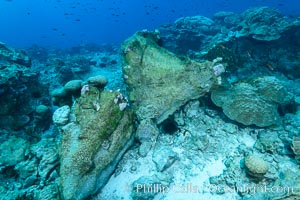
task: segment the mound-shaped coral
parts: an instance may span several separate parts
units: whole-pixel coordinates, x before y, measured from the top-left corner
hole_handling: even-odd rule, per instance
[[[222,107],[225,115],[231,119],[245,125],[252,125],[252,124],[263,127],[271,125],[277,122],[279,116],[277,112],[277,108],[276,104],[270,103],[267,102],[258,96],[255,90],[257,90],[249,84],[243,83],[236,86],[232,89],[228,91],[217,90],[212,92],[211,98],[214,103],[218,106]]]
[[[246,172],[252,177],[257,178],[261,178],[268,172],[269,168],[268,164],[262,159],[258,157],[253,155],[250,155],[245,158],[245,162]]]
[[[211,97],[212,101],[218,106],[223,108],[224,114],[231,119],[245,125],[255,125],[260,127],[264,127],[272,125],[277,123],[280,118],[278,111],[278,105],[284,105],[293,101],[293,97],[284,87],[279,80],[274,77],[269,77],[268,76],[264,77],[255,79],[249,83],[240,83],[236,85],[230,89],[222,89],[216,90],[212,92]]]

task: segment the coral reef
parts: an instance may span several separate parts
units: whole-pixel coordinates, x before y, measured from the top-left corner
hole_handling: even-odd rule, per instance
[[[299,18],[288,18],[272,8],[262,7],[250,9],[242,13],[218,12],[210,19],[203,16],[183,17],[154,31],[139,31],[122,43],[121,50],[113,45],[83,45],[67,49],[47,49],[37,46],[27,49],[30,58],[23,52],[0,44],[0,199],[102,199],[229,199],[244,200],[267,199],[300,199],[299,166],[300,99],[299,44],[300,27]]]
[[[299,19],[289,19],[285,16],[283,16],[273,8],[264,7],[252,8],[240,14],[228,12],[220,12],[215,14],[209,30],[218,30],[212,34],[203,34],[201,40],[194,44],[202,43],[196,49],[188,48],[190,46],[184,46],[185,40],[191,40],[195,37],[194,30],[194,24],[202,24],[203,17],[193,17],[193,23],[190,23],[190,16],[179,20],[186,25],[177,26],[177,21],[171,24],[165,25],[159,28],[161,38],[160,38],[162,46],[173,52],[188,56],[198,61],[207,59],[211,61],[217,57],[222,57],[224,62],[228,63],[227,71],[231,71],[227,75],[230,81],[239,80],[259,75],[269,75],[278,72],[282,73],[291,78],[300,78],[300,73],[297,69],[299,46],[299,33],[300,27]],[[179,37],[182,33],[186,37]],[[181,43],[183,47],[175,45]],[[198,18],[198,22],[194,21]]]
[[[45,114],[44,123],[36,123],[41,121],[35,120],[34,119],[39,117],[40,113],[35,112],[39,106],[43,106],[48,107],[49,105],[47,101],[43,101],[43,98],[46,97],[48,92],[47,87],[40,83],[38,79],[38,73],[31,69],[31,61],[25,52],[16,50],[16,49],[6,47],[4,44],[0,44],[0,97],[1,95],[0,102],[1,106],[0,111],[0,128],[4,129],[17,131],[26,128],[28,133],[30,132],[36,136],[43,131],[47,130],[49,128],[51,116]]]
[[[165,37],[163,41],[164,41],[163,46],[169,49],[177,49],[176,53],[183,53],[189,50],[193,50],[195,51],[200,50],[203,44],[208,43],[209,38],[213,37],[219,30],[215,25],[214,21],[206,17],[202,16],[193,16],[191,17],[184,17],[176,20],[174,24],[163,25],[160,30]],[[175,30],[177,35],[173,35]]]
[[[276,10],[268,7],[258,7],[260,8],[255,8],[249,9],[242,14],[241,17],[243,20],[239,23],[239,27],[241,27],[241,30],[237,32],[237,37],[240,37],[249,36],[252,38],[257,40],[268,41],[276,40],[280,38],[282,33],[287,30],[289,24],[284,18],[279,11]]]

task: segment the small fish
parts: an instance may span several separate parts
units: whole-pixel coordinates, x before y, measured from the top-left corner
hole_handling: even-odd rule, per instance
[[[249,58],[252,58],[252,56],[248,50],[247,49],[247,54]]]
[[[274,68],[271,64],[267,63],[266,66],[267,66],[269,70],[274,71]]]
[[[223,49],[227,48],[224,46],[225,45],[220,44],[219,46]]]

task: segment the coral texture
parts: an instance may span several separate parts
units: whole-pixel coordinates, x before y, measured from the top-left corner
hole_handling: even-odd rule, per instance
[[[215,105],[222,107],[225,115],[231,119],[245,125],[254,125],[258,126],[263,127],[269,126],[277,123],[280,118],[279,114],[277,110],[279,105],[284,105],[293,102],[293,95],[287,92],[287,91],[280,81],[274,77],[266,76],[252,80],[248,83],[244,83],[242,82],[236,85],[229,89],[224,89],[224,88],[213,91],[211,95],[211,98]]]
[[[173,114],[177,109],[191,99],[196,99],[208,92],[211,88],[213,86],[217,84],[217,77],[213,69],[214,63],[212,62],[199,63],[192,60],[186,59],[182,60],[174,54],[159,46],[157,43],[159,36],[157,32],[138,32],[122,43],[122,50],[124,53],[124,60],[123,69],[124,73],[128,78],[124,79],[128,87],[129,97],[132,102],[134,110],[136,111],[140,120],[148,114],[144,112],[146,106],[147,107],[146,111],[154,114],[153,118],[159,123],[167,119],[169,115]]]
[[[88,198],[100,189],[107,181],[124,152],[129,146],[133,139],[132,135],[133,131],[133,113],[127,109],[120,110],[118,104],[115,104],[114,99],[120,94],[119,92],[105,91],[101,92],[97,87],[89,86],[89,91],[76,100],[76,103],[72,110],[71,115],[75,116],[76,120],[72,121],[61,128],[62,132],[61,153],[61,182],[64,199],[83,199]],[[68,109],[64,109],[57,114],[59,117],[67,113]],[[61,121],[58,125],[64,124]]]
[[[250,155],[245,158],[245,165],[247,172],[249,175],[257,178],[261,178],[268,172],[269,168],[267,162],[266,162],[262,159],[256,156]]]

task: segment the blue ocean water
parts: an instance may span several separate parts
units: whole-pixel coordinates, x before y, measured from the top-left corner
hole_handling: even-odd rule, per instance
[[[92,43],[113,43],[118,44],[138,30],[146,29],[151,30],[157,28],[162,24],[173,22],[180,17],[187,16],[201,15],[210,17],[215,13],[219,11],[226,11],[241,12],[250,7],[267,6],[279,9],[284,15],[295,16],[300,15],[300,1],[294,0],[188,0],[127,0],[87,0],[83,1],[75,0],[3,0],[0,4],[0,23],[1,27],[0,36],[0,40],[9,45],[16,47],[27,47],[33,44],[37,44],[41,46],[60,47],[67,47],[81,44]]]

